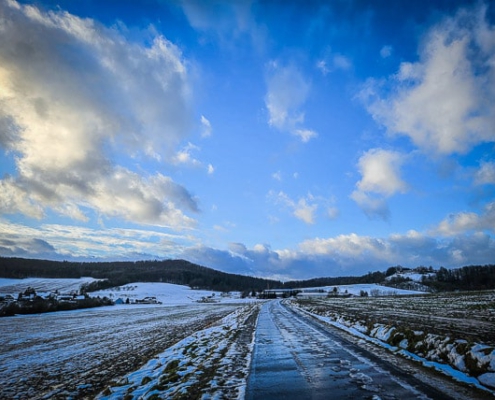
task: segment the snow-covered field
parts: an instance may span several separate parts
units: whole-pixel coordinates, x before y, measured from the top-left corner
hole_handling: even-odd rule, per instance
[[[256,299],[240,299],[239,293],[225,294],[164,283],[137,283],[95,292],[91,295],[133,301],[152,296],[164,304],[126,304],[82,310],[0,318],[0,398],[39,399],[94,398],[97,394],[101,399],[151,398],[159,392],[173,398],[193,393],[208,398],[242,398],[244,390],[258,306]],[[300,303],[307,310],[329,323],[382,344],[392,350],[454,375],[477,385],[495,386],[495,292],[426,295],[377,285],[341,285],[336,288],[339,294],[352,294],[358,297],[337,297],[315,299]],[[77,292],[81,284],[91,282],[92,278],[77,279],[0,279],[0,294],[17,294],[30,286],[39,292]],[[307,289],[334,292],[334,286]],[[370,297],[359,297],[364,290]]]
[[[243,299],[240,298],[240,293],[236,292],[225,294],[220,292],[204,290],[195,290],[191,289],[187,286],[164,283],[138,283],[140,282],[104,290],[98,291],[90,293],[93,296],[105,296],[115,300],[119,298],[125,301],[128,297],[131,302],[146,297],[154,297],[165,305],[171,305],[182,304],[200,301],[203,299],[213,302],[229,303],[250,302],[253,300],[249,298]]]
[[[148,297],[154,297],[165,305],[170,305],[185,304],[202,300],[207,299],[212,302],[230,303],[249,302],[253,299],[241,299],[239,292],[226,293],[204,290],[195,290],[191,289],[187,286],[164,283],[137,282],[126,285],[89,293],[93,297],[99,296],[103,297],[105,296],[115,301],[120,298],[125,301],[128,297],[130,301],[139,300]],[[16,279],[0,278],[0,295],[10,294],[17,298],[18,293],[23,292],[29,287],[34,288],[37,293],[48,293],[57,291],[60,293],[67,293],[78,292],[83,284],[95,281],[95,279],[87,277],[78,279],[59,279],[37,278]]]
[[[0,355],[0,398],[38,399],[45,398],[61,399],[86,397],[91,398],[113,382],[119,381],[121,377],[140,368],[155,357],[182,340],[203,330],[217,326],[231,326],[221,319],[253,304],[253,300],[223,297],[217,292],[214,297],[219,303],[203,304],[195,301],[204,297],[213,295],[211,291],[192,291],[188,287],[161,283],[135,283],[119,289],[114,289],[92,294],[111,296],[115,298],[129,296],[139,299],[149,296],[157,297],[164,305],[126,304],[89,309],[0,318],[0,341],[2,348]],[[30,286],[41,292],[77,290],[80,284],[89,280],[27,280],[2,280],[1,294],[17,293]],[[230,327],[232,332],[236,331],[236,327]]]
[[[109,385],[97,398],[102,400],[133,399],[150,399],[156,397],[169,399],[176,398],[185,398],[242,399],[245,391],[246,382],[249,370],[249,364],[253,341],[256,314],[259,310],[258,305],[251,305],[240,309],[224,318],[219,324],[197,332],[187,337],[154,358],[141,368],[129,374],[117,382]]]
[[[369,296],[384,296],[407,295],[411,295],[424,294],[424,292],[401,289],[375,284],[354,284],[352,285],[338,285],[317,287],[305,288],[302,289],[303,293],[322,291],[328,293],[336,293],[340,295],[348,294],[349,295],[360,296],[362,292],[367,294]]]
[[[21,292],[24,292],[29,287],[34,288],[37,292],[42,293],[53,292],[57,291],[61,293],[66,293],[79,292],[81,285],[95,281],[96,279],[88,277],[77,279],[60,279],[38,278],[15,279],[5,278],[0,278],[0,295],[5,295],[7,294],[16,295]]]

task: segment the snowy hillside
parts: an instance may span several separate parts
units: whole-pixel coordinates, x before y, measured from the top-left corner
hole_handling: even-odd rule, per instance
[[[249,299],[240,299],[240,292],[233,292],[227,295],[220,292],[201,290],[192,290],[187,286],[165,283],[138,283],[140,282],[89,293],[91,297],[107,297],[115,301],[120,298],[125,302],[128,298],[132,302],[143,299],[146,297],[155,297],[157,301],[161,302],[165,305],[180,304],[184,304],[204,300],[214,302],[232,302],[249,301]],[[97,279],[91,278],[68,279],[29,278],[23,279],[14,279],[0,278],[0,295],[12,294],[15,298],[20,292],[24,292],[29,287],[33,288],[38,293],[48,293],[57,291],[60,293],[68,293],[79,292],[81,286],[86,283],[91,283]]]
[[[157,300],[165,305],[190,303],[192,301],[199,301],[203,299],[209,299],[212,301],[225,303],[233,301],[240,302],[240,293],[234,292],[227,296],[219,292],[203,290],[194,290],[186,286],[166,283],[150,282],[139,282],[104,290],[92,292],[92,296],[107,296],[115,301],[119,298],[125,301],[128,297],[131,302],[137,300],[147,297],[155,297]]]
[[[48,293],[57,291],[60,293],[66,293],[79,292],[81,285],[98,280],[90,277],[84,277],[86,278],[72,279],[66,279],[32,278],[20,279],[0,278],[0,294],[3,295],[9,294],[16,295],[21,292],[24,292],[29,287],[33,288],[38,293]]]
[[[303,293],[308,293],[321,291],[329,293],[335,293],[335,291],[340,295],[346,295],[344,294],[359,296],[364,292],[371,296],[401,295],[410,295],[423,294],[419,291],[401,289],[373,284],[353,284],[351,285],[338,285],[318,287],[304,288],[302,289]]]

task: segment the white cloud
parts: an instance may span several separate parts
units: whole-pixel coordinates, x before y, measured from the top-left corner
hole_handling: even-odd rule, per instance
[[[276,204],[280,204],[288,208],[291,212],[293,216],[307,224],[314,224],[316,221],[316,213],[319,207],[319,203],[324,200],[315,197],[309,193],[306,197],[300,197],[297,201],[290,198],[285,192],[281,191],[277,193],[271,190],[268,194],[268,198],[272,200]]]
[[[476,185],[495,184],[495,162],[482,162],[480,166],[479,170],[476,171],[474,178],[474,182]]]
[[[192,166],[197,167],[201,166],[201,162],[193,157],[192,154],[193,151],[199,151],[200,149],[199,147],[189,142],[189,143],[180,150],[173,156],[172,161],[175,164],[183,164]]]
[[[345,71],[346,71],[352,68],[352,62],[347,57],[340,54],[335,54],[333,57],[333,64],[335,68],[335,69],[339,69]]]
[[[362,275],[372,271],[384,271],[390,266],[399,264],[408,267],[423,265],[436,267],[459,267],[469,264],[485,264],[491,261],[495,252],[495,240],[487,234],[477,233],[470,235],[460,235],[445,239],[440,239],[412,230],[402,234],[395,234],[382,238],[364,236],[353,233],[325,238],[315,238],[301,242],[296,249],[281,249],[275,250],[265,244],[258,244],[251,249],[240,243],[229,246],[229,250],[212,249],[205,246],[185,249],[184,257],[193,261],[207,260],[222,270],[248,273],[253,275],[285,280],[292,279],[304,279],[325,276]]]
[[[211,175],[215,172],[215,169],[213,165],[211,164],[209,164],[207,168],[207,172],[210,176]]]
[[[207,119],[202,115],[201,118],[201,123],[203,127],[203,132],[202,130],[201,136],[205,138],[211,136],[212,130],[211,124],[209,120]]]
[[[423,150],[439,154],[465,153],[479,143],[495,141],[495,107],[495,27],[489,23],[486,17],[486,5],[467,10],[461,10],[453,17],[447,18],[429,31],[420,50],[420,60],[416,62],[403,62],[397,74],[384,81],[368,80],[360,95],[374,119],[386,127],[389,133],[408,136],[416,146]]]
[[[407,189],[407,185],[403,182],[399,175],[399,169],[404,160],[405,156],[399,152],[386,150],[377,148],[378,149],[372,149],[365,153],[359,160],[358,165],[362,178],[357,184],[357,190],[364,192],[374,192],[389,196],[399,192],[403,192]]]
[[[474,231],[475,232],[481,232],[485,231],[495,233],[495,201],[487,204],[481,214],[479,214],[472,212],[461,212],[450,215],[445,219],[431,232],[445,236],[454,236]]]
[[[38,258],[43,256],[52,259],[104,259],[110,257],[114,259],[137,259],[162,257],[179,256],[184,246],[194,246],[198,241],[193,237],[188,235],[174,235],[157,231],[115,228],[102,230],[76,226],[51,224],[43,224],[35,228],[28,227],[20,224],[9,223],[0,220],[0,254],[4,256],[26,256]]]
[[[325,60],[318,60],[316,64],[316,67],[320,70],[324,77],[325,76],[330,72],[330,70]]]
[[[380,56],[383,58],[387,58],[391,56],[393,50],[392,46],[391,46],[386,45],[382,47],[380,51]]]
[[[93,209],[108,216],[118,216],[137,223],[158,224],[178,228],[191,226],[193,220],[183,214],[182,209],[191,211],[197,209],[195,201],[184,188],[159,174],[140,176],[113,161],[113,155],[119,152],[121,157],[150,157],[172,161],[174,149],[193,127],[187,66],[179,49],[164,37],[156,36],[148,47],[128,41],[118,27],[107,28],[90,19],[82,19],[65,12],[43,12],[35,7],[10,1],[0,3],[0,139],[0,144],[15,156],[18,176],[1,179],[0,210],[5,213],[20,212],[28,216],[41,218],[47,208],[79,220],[87,219],[83,209]]]
[[[348,235],[340,235],[336,237],[323,239],[319,238],[304,241],[299,246],[302,252],[307,254],[326,255],[340,255],[352,257],[361,257],[364,255],[385,258],[388,246],[385,240],[362,236],[353,233]]]
[[[339,53],[331,54],[329,49],[324,58],[316,62],[316,68],[320,70],[324,77],[329,73],[337,70],[346,71],[352,69],[353,65],[351,60],[347,57]]]
[[[295,129],[293,132],[294,135],[299,137],[303,143],[307,143],[308,142],[312,139],[317,137],[318,136],[316,132],[312,130],[306,129]]]
[[[179,3],[190,25],[202,34],[199,41],[203,43],[208,39],[208,34],[213,34],[218,41],[225,47],[229,49],[235,48],[235,41],[243,39],[247,37],[255,48],[261,51],[264,49],[266,40],[266,29],[263,25],[258,25],[251,9],[253,1],[230,1],[214,0],[210,1],[192,0],[181,0]]]
[[[381,149],[371,149],[362,156],[358,162],[358,168],[362,176],[361,180],[357,182],[355,191],[351,194],[351,198],[370,216],[376,215],[385,219],[388,215],[388,208],[385,202],[385,198],[389,197],[399,192],[404,193],[407,189],[407,184],[400,178],[399,170],[406,156],[398,152]]]
[[[272,174],[272,178],[278,181],[282,181],[282,175],[280,171],[278,171]]]
[[[314,204],[308,204],[308,201],[305,199],[299,199],[297,203],[294,207],[294,211],[293,214],[299,219],[303,221],[307,224],[315,224],[315,212],[317,211],[318,205],[313,203]]]
[[[330,219],[333,220],[338,218],[340,214],[340,212],[338,208],[334,207],[329,207],[327,210],[327,214]]]
[[[293,65],[282,67],[275,62],[271,62],[267,77],[267,93],[265,97],[265,103],[269,113],[269,125],[283,131],[289,132],[296,136],[300,137],[303,142],[307,142],[311,139],[317,136],[316,132],[303,127],[305,115],[302,109],[307,99],[310,89],[310,85],[299,70]]]

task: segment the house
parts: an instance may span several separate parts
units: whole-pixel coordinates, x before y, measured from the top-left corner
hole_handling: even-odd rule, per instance
[[[115,300],[114,304],[119,305],[123,304],[125,303],[123,299],[121,298],[117,298],[119,299]]]

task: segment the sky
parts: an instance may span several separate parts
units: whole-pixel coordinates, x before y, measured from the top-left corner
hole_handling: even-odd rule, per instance
[[[279,2],[275,1],[57,0],[0,0],[0,256],[68,260],[134,260],[180,258],[226,272],[287,280],[329,276],[359,275],[396,265],[450,267],[495,263],[495,3],[486,1],[455,1],[401,2],[352,0]]]

